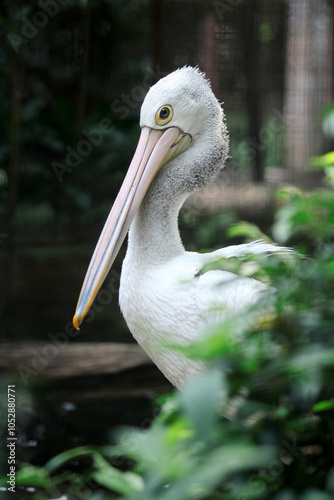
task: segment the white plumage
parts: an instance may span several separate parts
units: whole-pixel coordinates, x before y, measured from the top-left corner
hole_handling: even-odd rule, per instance
[[[264,284],[252,279],[238,276],[227,271],[214,270],[201,273],[202,267],[221,258],[231,258],[253,253],[275,252],[285,250],[279,247],[261,242],[223,248],[212,253],[202,254],[185,251],[179,233],[177,222],[178,213],[186,198],[195,191],[205,186],[223,167],[228,151],[228,138],[222,109],[203,73],[196,68],[184,67],[165,77],[150,89],[142,105],[140,122],[142,133],[139,144],[125,180],[107,221],[91,261],[80,296],[74,321],[76,328],[81,323],[110,268],[130,225],[127,253],[122,268],[120,290],[120,304],[122,312],[132,334],[168,379],[179,388],[187,380],[203,369],[202,363],[189,360],[177,351],[165,346],[169,344],[187,345],[196,340],[206,325],[225,318],[258,301],[266,288]]]

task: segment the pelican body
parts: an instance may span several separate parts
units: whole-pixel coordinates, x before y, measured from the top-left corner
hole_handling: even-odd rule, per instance
[[[173,344],[188,345],[195,341],[206,326],[216,320],[218,307],[220,320],[258,301],[266,288],[263,283],[225,271],[213,270],[202,273],[202,267],[223,257],[231,258],[252,253],[279,251],[280,247],[259,242],[223,248],[211,253],[202,254],[185,251],[178,229],[178,213],[187,197],[202,188],[216,176],[223,167],[228,153],[228,136],[222,108],[215,96],[205,75],[196,68],[184,67],[163,78],[150,89],[146,96],[141,109],[140,125],[142,130],[137,148],[121,188],[104,227],[89,266],[79,299],[73,322],[77,329],[86,315],[114,260],[129,229],[127,253],[122,266],[119,296],[120,307],[128,326],[134,337],[174,386],[181,388],[185,382],[203,369],[202,363],[188,359],[178,351],[167,346]]]

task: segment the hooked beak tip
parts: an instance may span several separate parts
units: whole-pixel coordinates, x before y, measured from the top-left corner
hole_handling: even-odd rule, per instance
[[[76,329],[76,330],[80,330],[80,325],[81,323],[79,315],[76,313],[73,318],[73,324]]]

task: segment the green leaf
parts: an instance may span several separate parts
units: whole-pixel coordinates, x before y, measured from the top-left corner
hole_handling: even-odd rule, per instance
[[[52,484],[52,480],[48,476],[47,472],[44,468],[40,467],[33,466],[29,464],[21,464],[20,469],[16,474],[16,478],[15,481],[17,485],[24,486],[32,486],[38,488],[48,488]],[[1,484],[6,484],[6,478],[1,480]]]
[[[327,366],[334,364],[334,349],[317,349],[313,346],[312,348],[308,348],[302,351],[296,355],[290,360],[286,362],[286,367],[291,373],[298,374],[302,374],[303,372],[316,370],[319,368]]]
[[[44,467],[48,473],[53,473],[57,469],[62,466],[67,462],[81,456],[92,456],[97,453],[102,449],[98,447],[88,446],[82,446],[84,447],[79,447],[71,449],[57,455],[47,462]],[[111,446],[107,448],[112,448]],[[116,452],[116,447],[115,450]]]
[[[186,386],[182,396],[182,404],[185,414],[193,424],[196,436],[202,440],[207,440],[212,433],[217,419],[217,411],[224,393],[226,394],[226,387],[223,387],[222,380],[222,375],[216,371],[207,371],[192,381]]]
[[[231,238],[238,237],[244,237],[248,238],[252,240],[262,240],[270,243],[274,242],[266,235],[254,224],[245,221],[241,221],[232,225],[227,231],[227,235]]]
[[[310,163],[312,167],[323,169],[329,166],[333,166],[334,164],[334,151],[330,152],[318,157],[314,157],[312,158]]]
[[[137,474],[130,472],[122,472],[112,466],[99,454],[94,454],[94,463],[98,470],[90,476],[101,485],[110,490],[125,495],[129,495],[144,489],[144,484],[142,478]]]
[[[322,125],[324,133],[329,137],[334,137],[334,103],[332,103],[324,109],[322,113],[323,121]]]
[[[254,446],[243,444],[235,443],[231,445],[226,445],[202,454],[196,466],[191,469],[191,473],[182,477],[178,481],[171,484],[169,489],[158,497],[156,495],[148,498],[163,500],[187,499],[194,498],[198,499],[207,498],[211,489],[220,484],[231,474],[235,474],[250,470],[255,470],[261,467],[266,467],[275,457],[275,448],[267,446]],[[147,500],[147,497],[140,497],[144,499]]]
[[[330,410],[334,409],[334,400],[325,400],[317,402],[314,406],[313,405],[312,411],[317,412],[321,412]]]
[[[234,259],[222,257],[203,266],[199,273],[202,274],[212,270],[221,270],[230,272],[235,274],[239,274],[240,267],[245,258],[243,257],[238,258],[238,257],[232,258]]]
[[[192,359],[197,359],[210,361],[219,357],[232,356],[240,351],[241,342],[245,340],[246,335],[254,325],[259,325],[264,320],[268,320],[260,311],[250,308],[250,309],[228,319],[210,330],[199,338],[199,340],[186,347],[177,345],[168,345],[168,347],[173,348],[182,352],[188,357]],[[217,313],[221,312],[221,309],[217,309]]]

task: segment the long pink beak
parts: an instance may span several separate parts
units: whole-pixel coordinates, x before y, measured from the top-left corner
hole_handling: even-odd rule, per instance
[[[80,325],[90,308],[117,255],[127,233],[131,223],[154,177],[163,164],[181,151],[177,151],[184,135],[179,128],[173,127],[163,130],[159,130],[143,127],[137,148],[125,178],[101,234],[93,255],[82,287],[73,321],[75,328],[79,329]]]

